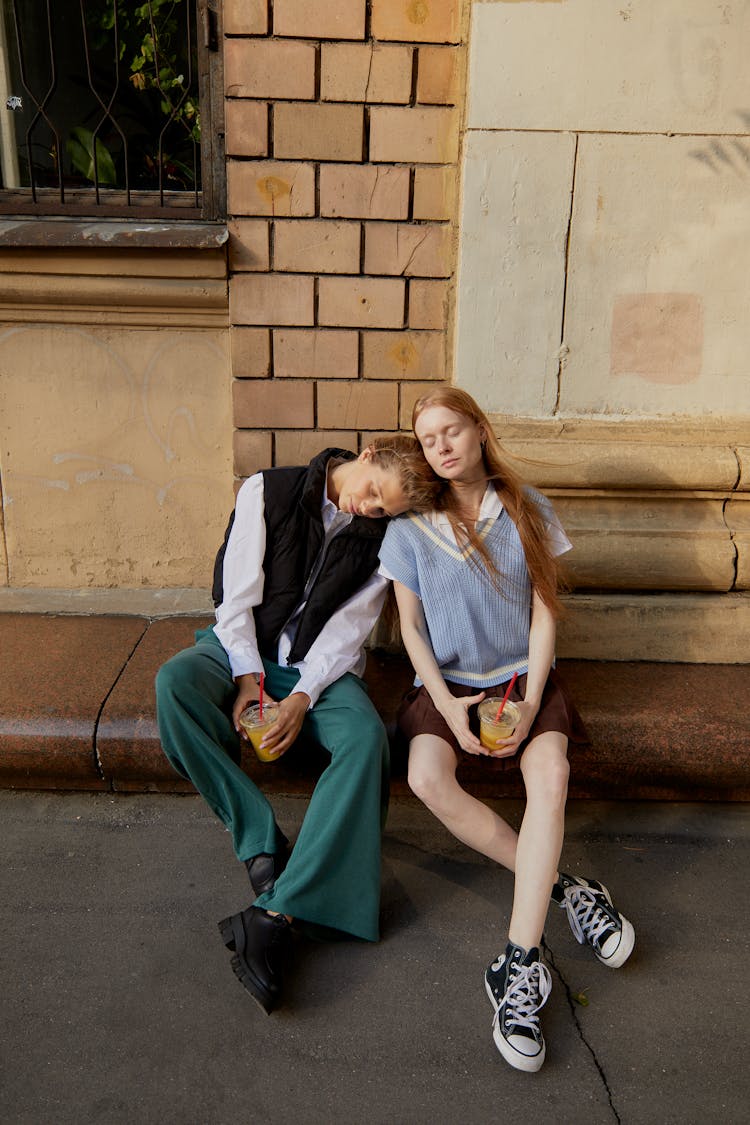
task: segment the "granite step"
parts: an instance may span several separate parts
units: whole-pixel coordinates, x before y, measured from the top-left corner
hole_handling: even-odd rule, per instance
[[[162,618],[110,615],[84,616],[0,613],[0,788],[172,792],[191,792],[191,786],[175,774],[161,751],[155,717],[153,682],[157,669],[171,654],[192,643],[193,632],[211,619],[188,616]],[[750,665],[564,660],[558,664],[572,690],[591,737],[591,745],[573,752],[570,794],[572,798],[750,801]],[[302,745],[274,764],[259,764],[251,750],[243,756],[243,766],[267,792],[291,795],[310,793],[326,757],[322,750]],[[366,678],[372,697],[392,733],[397,706],[413,675],[405,658],[378,650],[369,653]],[[461,778],[476,795],[501,798],[523,794],[519,770],[488,771],[482,759],[471,759],[461,765]],[[407,792],[405,747],[392,738],[393,792]]]

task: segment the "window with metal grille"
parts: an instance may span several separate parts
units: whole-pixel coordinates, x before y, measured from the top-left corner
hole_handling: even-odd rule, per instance
[[[173,219],[219,218],[222,213],[224,165],[220,116],[222,92],[215,0],[0,0],[0,212],[6,214],[63,215],[105,217],[169,215]]]

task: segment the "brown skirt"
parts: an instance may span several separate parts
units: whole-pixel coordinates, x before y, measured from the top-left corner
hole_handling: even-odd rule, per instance
[[[517,764],[522,752],[531,740],[544,732],[551,731],[562,733],[572,744],[586,744],[589,740],[584,723],[559,673],[552,668],[545,685],[539,709],[528,735],[515,754],[500,758],[488,756],[483,759],[489,768],[502,770]],[[408,741],[420,734],[431,734],[441,738],[453,747],[460,759],[473,757],[462,749],[446,721],[438,711],[425,687],[415,687],[404,697],[397,716],[399,728]],[[483,689],[486,696],[504,695],[508,682],[484,689],[477,688],[446,681],[446,685],[453,696],[462,697],[477,694]],[[508,699],[518,701],[524,698],[527,677],[524,673],[518,677]],[[469,710],[469,727],[478,737],[479,725],[476,705]]]

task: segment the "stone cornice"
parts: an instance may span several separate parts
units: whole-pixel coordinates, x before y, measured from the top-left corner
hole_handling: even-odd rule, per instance
[[[119,324],[152,326],[166,324],[172,327],[222,327],[228,325],[228,288],[226,278],[170,276],[100,276],[73,274],[27,274],[6,272],[0,275],[0,322]]]
[[[491,415],[492,424],[504,448],[518,459],[516,468],[524,478],[546,489],[582,489],[607,492],[614,490],[731,496],[750,491],[750,417],[705,420],[692,418],[621,420],[512,420],[500,415]]]

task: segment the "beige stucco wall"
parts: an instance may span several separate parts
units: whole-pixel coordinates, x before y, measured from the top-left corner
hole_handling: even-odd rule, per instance
[[[574,544],[569,564],[576,612],[561,628],[561,651],[568,655],[737,661],[749,659],[750,502],[746,451],[750,430],[750,277],[745,266],[750,254],[750,119],[745,51],[750,25],[748,5],[713,0],[509,2],[470,3],[468,75],[462,153],[458,267],[455,287],[454,378],[483,403],[508,448],[530,459],[518,467],[552,496]]]
[[[456,359],[457,378],[490,409],[520,417],[632,417],[713,416],[750,419],[750,278],[745,267],[750,251],[750,140],[745,47],[750,24],[748,5],[707,0],[629,0],[625,4],[598,0],[567,0],[561,3],[472,3],[467,124],[464,147]]]
[[[230,379],[224,254],[132,254],[121,252],[8,252],[3,256],[2,305],[0,332],[0,469],[3,485],[4,537],[4,586],[80,589],[207,586],[211,561],[232,504]]]

